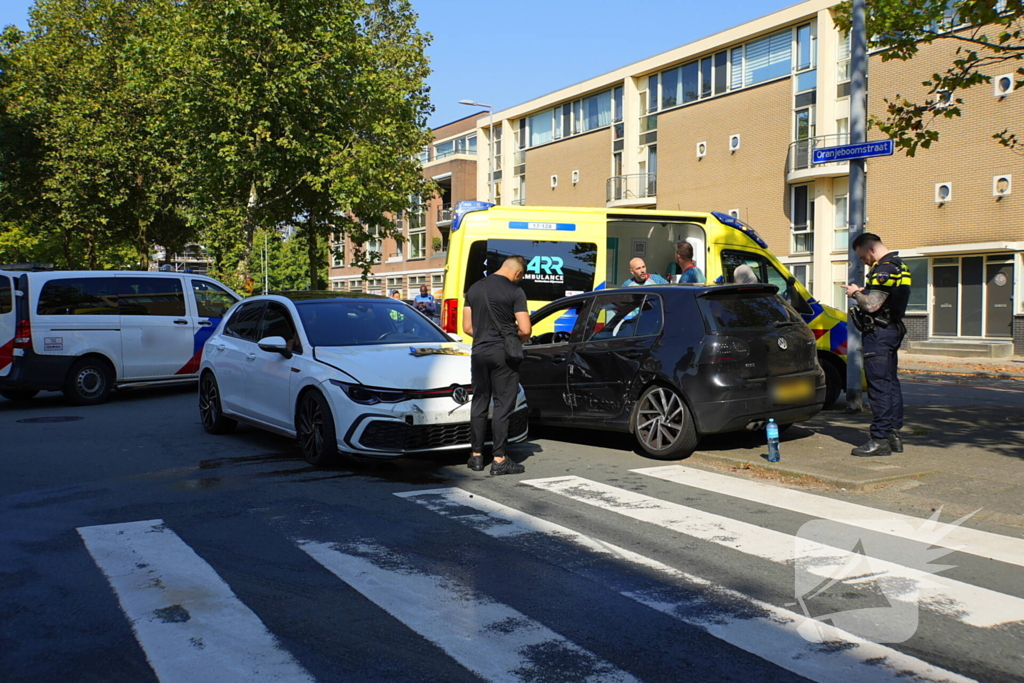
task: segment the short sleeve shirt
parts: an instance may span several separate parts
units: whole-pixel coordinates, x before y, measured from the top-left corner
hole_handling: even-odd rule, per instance
[[[528,312],[526,295],[521,288],[504,276],[493,274],[474,283],[466,294],[465,305],[471,309],[474,330],[473,343],[474,348],[486,344],[505,344],[501,329],[510,334],[518,329],[514,313]],[[496,325],[492,322],[487,300],[489,296],[490,306],[498,320]]]
[[[909,299],[912,282],[909,269],[896,252],[890,252],[881,258],[870,271],[866,279],[865,293],[873,291],[882,291],[888,295],[882,309],[889,309],[899,320],[904,317]]]
[[[669,283],[660,275],[655,273],[650,273],[648,279],[641,283],[637,282],[634,278],[630,278],[624,282],[621,286],[625,287],[634,286],[664,285]]]
[[[698,267],[694,266],[687,269],[679,276],[678,283],[682,283],[701,284],[705,282],[705,277],[702,271]]]

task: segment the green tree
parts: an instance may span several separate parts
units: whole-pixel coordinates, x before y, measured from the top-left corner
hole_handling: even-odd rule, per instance
[[[327,258],[326,237],[333,232],[348,234],[360,245],[365,225],[378,225],[391,235],[395,226],[389,217],[406,208],[411,194],[428,194],[428,187],[413,156],[431,138],[425,119],[431,110],[425,80],[429,70],[424,50],[430,38],[416,29],[416,17],[407,1],[377,0],[195,0],[184,7],[189,20],[180,23],[174,40],[167,42],[162,61],[171,66],[162,88],[178,113],[166,123],[190,133],[180,141],[192,222],[202,225],[203,240],[213,248],[221,277],[234,270],[236,279],[247,280],[252,273],[253,237],[258,229],[289,223],[297,223],[307,248],[309,272],[314,275]]]
[[[4,179],[5,192],[12,200],[11,217],[60,242],[66,266],[100,267],[104,253],[121,252],[126,244],[134,250],[131,267],[147,268],[151,244],[162,241],[173,247],[184,242],[186,226],[176,212],[177,197],[171,182],[175,156],[172,141],[158,135],[149,127],[164,106],[156,86],[160,68],[150,56],[175,8],[174,0],[39,0],[31,12],[31,30],[25,35],[9,28],[4,40],[3,133],[19,137],[30,162]],[[11,158],[5,158],[5,172],[11,168]]]
[[[919,148],[927,149],[939,139],[939,133],[929,126],[939,116],[950,119],[961,116],[963,101],[956,93],[992,81],[991,71],[995,67],[1016,73],[1015,87],[1024,86],[1024,0],[872,0],[867,3],[866,25],[870,48],[878,48],[882,61],[912,60],[922,47],[937,42],[953,42],[956,46],[955,57],[945,71],[936,73],[922,83],[928,90],[928,101],[916,102],[898,94],[885,98],[885,115],[872,117],[870,123],[892,139],[909,156],[914,156]],[[835,22],[839,29],[849,32],[852,22],[850,0],[838,5]],[[1009,129],[992,134],[999,143],[1020,153],[1022,141]],[[948,107],[938,99],[952,98]]]

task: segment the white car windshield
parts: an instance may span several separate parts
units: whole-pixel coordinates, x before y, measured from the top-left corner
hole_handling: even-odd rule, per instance
[[[308,339],[313,346],[353,346],[404,343],[438,343],[450,341],[440,330],[408,305],[395,300],[333,300],[325,301],[296,302],[296,306]]]

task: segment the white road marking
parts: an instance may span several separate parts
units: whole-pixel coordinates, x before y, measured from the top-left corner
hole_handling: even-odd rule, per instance
[[[521,482],[586,504],[781,564],[794,565],[799,561],[805,570],[824,579],[831,578],[839,567],[855,565],[858,555],[847,550],[799,539],[791,535],[575,476],[567,476]],[[988,627],[1024,619],[1024,599],[976,586],[873,557],[872,565],[883,572],[894,586],[885,596],[891,600],[914,602],[973,626]],[[868,572],[847,579],[845,583],[877,585],[879,579],[875,573]],[[800,540],[800,553],[795,552]]]
[[[138,640],[158,678],[164,683],[222,683],[229,681],[295,683],[315,680],[277,642],[256,614],[238,599],[221,577],[180,538],[159,519],[127,523],[77,528],[86,547],[114,590]]]
[[[807,617],[751,598],[647,557],[522,512],[458,488],[395,493],[400,497],[408,498],[444,516],[454,519],[493,537],[505,539],[539,537],[568,542],[594,553],[656,572],[671,585],[686,584],[686,593],[645,589],[638,580],[637,590],[618,590],[621,595],[689,624],[702,628],[717,638],[808,679],[824,682],[839,680],[853,683],[904,680],[913,675],[915,681],[972,681],[888,647],[869,642],[826,624],[820,624],[825,644],[808,642],[796,631]],[[574,573],[585,574],[575,562],[560,565]],[[480,514],[466,514],[465,508],[476,510]],[[529,551],[538,552],[536,546],[530,546]]]
[[[913,536],[903,533],[907,525],[917,528],[930,522],[926,519],[895,513],[799,491],[676,465],[630,470],[633,472],[680,484],[820,518],[826,518],[873,531],[915,540]],[[943,530],[943,539],[934,541],[935,545],[1024,567],[1024,540],[960,526]]]
[[[421,572],[405,563],[400,556],[378,545],[367,542],[343,546],[297,539],[296,544],[323,566],[411,629],[438,646],[463,666],[488,681],[509,682],[544,680],[569,680],[618,683],[636,682],[635,678],[514,609],[491,599],[469,587],[442,577]]]

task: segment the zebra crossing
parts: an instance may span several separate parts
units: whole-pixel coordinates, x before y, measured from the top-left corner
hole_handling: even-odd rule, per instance
[[[469,555],[480,545],[496,544],[520,561],[559,573],[594,595],[629,603],[635,619],[667,619],[718,644],[741,670],[750,657],[774,672],[767,680],[860,681],[975,681],[958,670],[955,652],[939,663],[926,661],[919,647],[900,647],[900,640],[865,637],[856,619],[844,621],[841,608],[828,620],[810,619],[804,603],[758,597],[684,565],[678,552],[640,552],[579,529],[579,519],[598,514],[602,524],[648,527],[779,570],[771,575],[807,575],[824,586],[840,587],[844,595],[864,596],[878,582],[890,604],[861,612],[869,621],[885,622],[888,610],[913,606],[932,627],[937,622],[1021,644],[1024,634],[1024,597],[936,574],[929,562],[950,551],[1024,567],[1024,540],[882,511],[834,499],[676,465],[633,470],[637,477],[659,483],[658,496],[640,492],[636,477],[622,487],[573,475],[518,481],[518,485],[481,495],[482,484],[393,492],[398,515],[441,538],[460,539],[425,559],[415,549],[415,534],[331,532],[330,519],[315,534],[301,511],[279,514],[277,527],[291,547],[395,621],[393,628],[409,629],[474,676],[487,681],[598,681],[685,680],[685,671],[659,670],[662,659],[644,666],[622,657],[610,643],[632,627],[610,622],[602,641],[568,615],[555,619],[507,591],[493,592],[488,584],[442,560]],[[105,577],[159,681],[323,681],[298,654],[289,651],[287,633],[273,633],[208,563],[162,520],[153,519],[78,528],[86,548]],[[819,529],[803,537],[705,510],[691,501],[695,492],[809,517],[811,527],[816,521],[869,533],[886,541],[854,549]],[[668,636],[651,650],[688,655],[691,639]],[[923,561],[900,563],[908,546]],[[329,680],[359,680],[340,673]],[[736,677],[743,672],[726,671],[721,677]],[[775,581],[758,575],[751,583]],[[877,547],[882,558],[865,555]],[[866,570],[857,560],[871,560]]]

